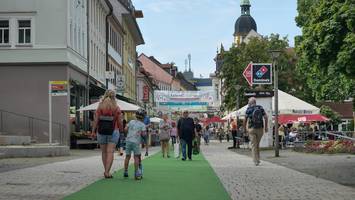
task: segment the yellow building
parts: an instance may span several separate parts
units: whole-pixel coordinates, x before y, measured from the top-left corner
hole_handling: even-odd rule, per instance
[[[142,11],[137,11],[131,8],[130,13],[123,14],[123,27],[125,31],[124,39],[123,58],[123,73],[125,77],[125,89],[124,96],[133,100],[137,100],[137,92],[136,77],[138,68],[137,63],[137,55],[136,48],[138,45],[145,44],[143,39],[142,34],[136,20],[138,18],[143,18],[143,14]]]

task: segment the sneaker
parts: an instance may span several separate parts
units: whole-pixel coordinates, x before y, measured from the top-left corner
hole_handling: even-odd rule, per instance
[[[135,179],[137,180],[141,180],[142,178],[142,174],[139,168],[135,174]]]
[[[182,161],[186,161],[186,158],[182,158]]]
[[[143,173],[143,168],[142,164],[138,164],[140,165],[138,167],[141,172],[142,175]]]
[[[128,178],[129,177],[128,173],[129,172],[125,170],[124,172],[124,176],[123,174],[124,178]]]

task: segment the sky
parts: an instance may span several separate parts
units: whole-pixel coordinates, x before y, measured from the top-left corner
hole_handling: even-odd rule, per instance
[[[145,45],[138,46],[138,54],[143,53],[149,56],[153,56],[163,63],[174,62],[179,67],[179,71],[185,71],[185,60],[190,52],[192,56],[192,70],[196,77],[209,77],[210,73],[214,72],[215,68],[214,58],[218,47],[223,43],[225,49],[229,49],[233,41],[234,25],[241,13],[240,4],[240,0],[133,0],[133,4],[137,10],[142,10],[144,14],[144,19],[137,19],[145,41]],[[297,15],[297,0],[250,0],[251,4],[251,14],[257,24],[258,33],[265,35],[269,35],[276,32],[282,36],[288,36],[290,46],[294,46],[294,37],[301,34],[301,30],[296,26],[295,19]]]

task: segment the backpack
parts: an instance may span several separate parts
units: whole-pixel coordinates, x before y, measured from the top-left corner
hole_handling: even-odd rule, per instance
[[[260,106],[256,106],[253,111],[251,117],[251,127],[256,128],[263,128],[263,115],[262,108]]]
[[[102,115],[99,117],[98,124],[98,133],[102,135],[112,135],[114,131],[115,125],[114,121],[115,117],[114,116],[114,112],[112,112],[111,115]]]

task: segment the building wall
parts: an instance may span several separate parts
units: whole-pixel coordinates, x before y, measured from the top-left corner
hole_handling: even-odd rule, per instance
[[[25,62],[29,63],[34,62],[70,62],[82,70],[86,70],[87,62],[85,55],[84,57],[85,52],[78,53],[73,49],[68,47],[70,33],[69,29],[70,25],[69,20],[71,16],[69,12],[72,0],[64,0],[60,1],[56,0],[4,0],[0,2],[0,20],[9,20],[10,24],[10,42],[6,45],[0,45],[0,62],[5,63],[16,63]],[[18,45],[18,20],[31,20],[31,43],[24,45]],[[80,16],[82,20],[84,20],[82,16]]]
[[[19,64],[19,65],[8,66],[2,65],[0,67],[0,92],[1,96],[0,101],[0,110],[4,110],[23,115],[31,116],[33,120],[32,124],[33,130],[32,133],[29,127],[30,119],[19,115],[3,113],[3,124],[2,131],[14,135],[28,135],[39,142],[48,142],[48,124],[47,120],[49,119],[49,98],[48,94],[49,90],[49,81],[54,80],[60,80],[69,81],[68,66],[64,65],[29,65],[27,66]],[[58,97],[53,97],[52,105],[53,121],[64,125],[65,129],[63,133],[63,137],[67,144],[69,144],[69,94],[68,96]],[[53,125],[53,142],[59,142],[60,137],[59,128],[57,125]],[[34,119],[36,118],[43,119],[44,121]],[[2,87],[4,86],[12,86],[10,87]]]
[[[123,27],[126,33],[124,37],[124,51],[123,56],[124,54],[123,63],[123,72],[126,78],[125,83],[125,96],[132,99],[136,100],[136,62],[137,58],[136,49],[136,44],[130,31],[125,21],[123,21]]]
[[[109,71],[114,72],[114,79],[109,80],[109,88],[113,89],[119,93],[121,93],[122,92],[117,90],[117,78],[118,76],[123,74],[123,45],[124,41],[123,32],[120,26],[114,17],[110,17],[109,19],[108,36],[109,34],[108,41],[108,55],[109,53],[108,68],[105,70]]]
[[[108,6],[101,0],[89,0],[89,37],[90,39],[89,44],[90,54],[89,71],[91,76],[101,83],[105,85],[106,83],[105,74],[107,61],[106,60],[106,17],[109,12]]]

